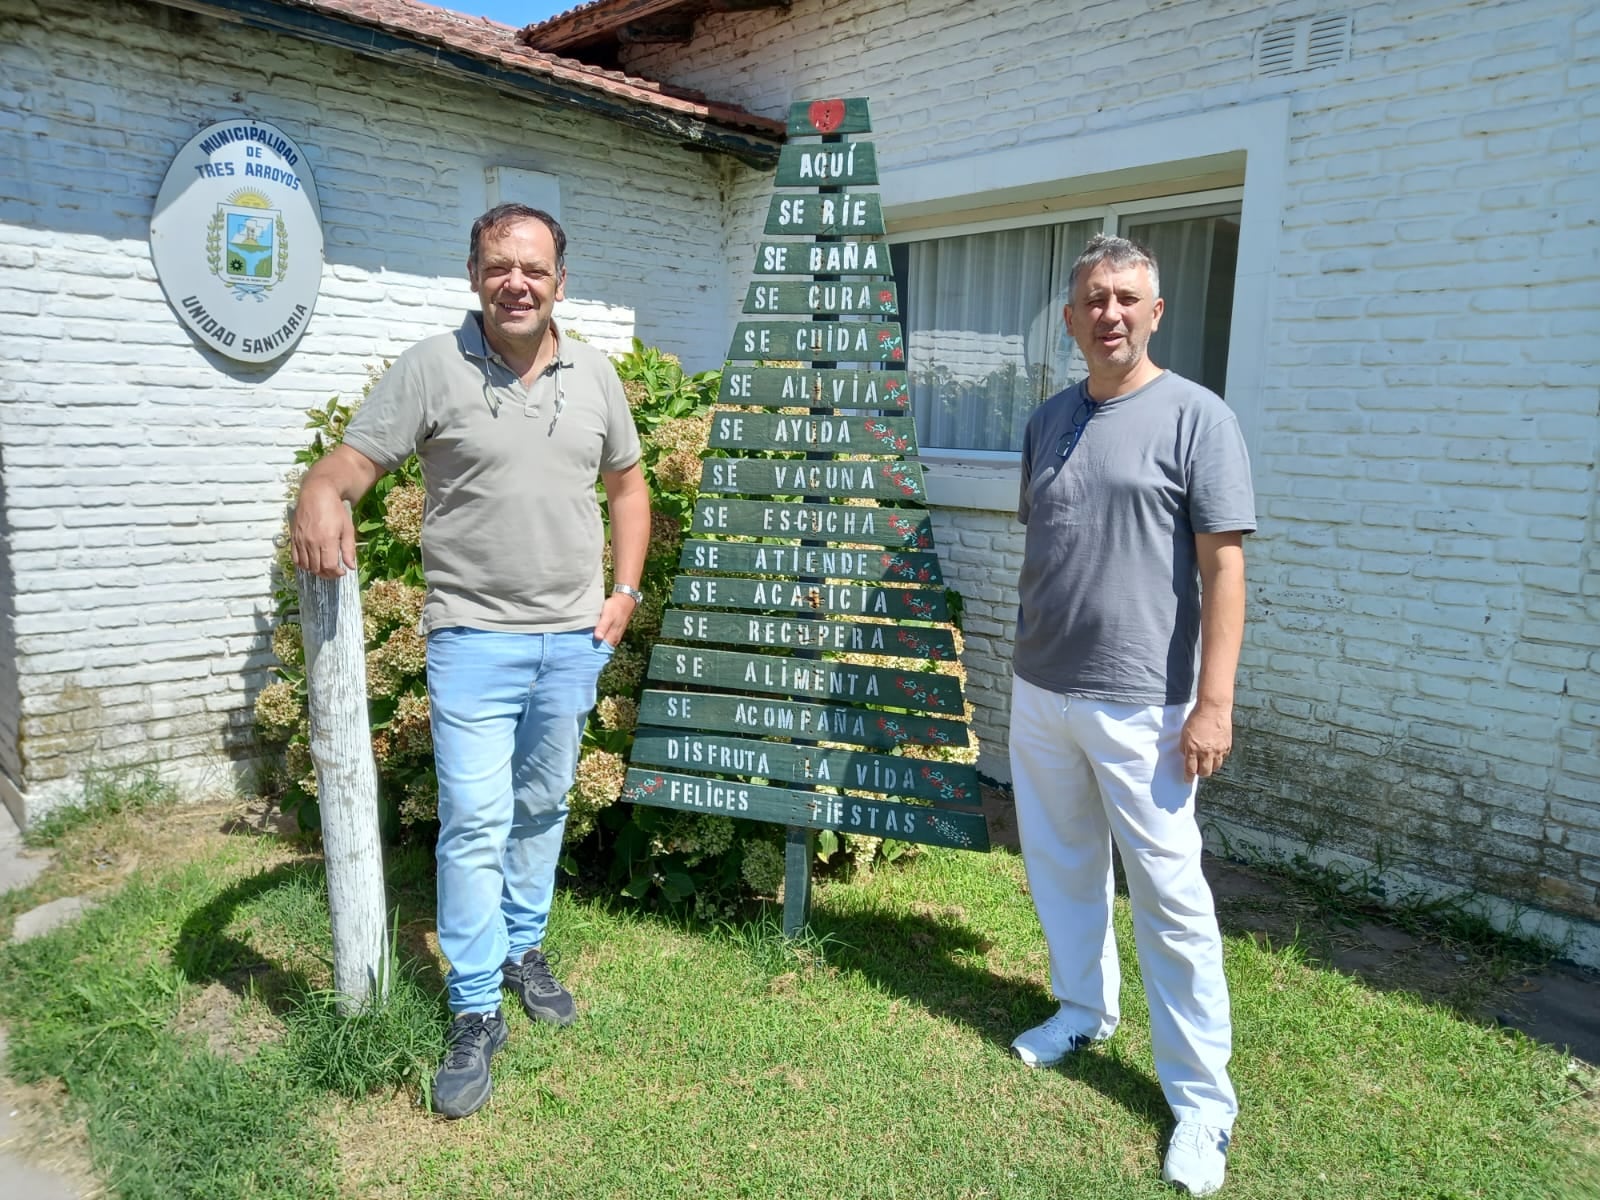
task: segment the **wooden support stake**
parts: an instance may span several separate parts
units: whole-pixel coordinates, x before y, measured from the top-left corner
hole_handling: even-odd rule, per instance
[[[310,749],[316,772],[333,938],[334,986],[346,1015],[387,999],[390,974],[388,929],[379,832],[376,767],[373,759],[367,704],[363,630],[358,579],[354,570],[330,580],[299,570],[298,584],[310,717]]]
[[[801,935],[809,920],[812,880],[812,863],[815,853],[816,832],[812,829],[792,825],[786,827],[786,863],[783,920],[783,935],[793,940]]]

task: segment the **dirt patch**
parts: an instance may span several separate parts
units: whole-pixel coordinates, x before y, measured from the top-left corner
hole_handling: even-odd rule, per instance
[[[117,888],[135,873],[142,870],[154,872],[202,857],[201,846],[223,844],[239,828],[261,819],[254,814],[260,803],[247,803],[234,796],[167,807],[154,811],[124,814],[66,833],[55,850],[55,868],[47,875],[49,897],[88,895]],[[302,848],[283,838],[282,847],[285,860],[304,852]]]
[[[219,832],[230,835],[252,835],[291,841],[302,841],[303,835],[296,817],[282,812],[273,801],[249,798],[229,809],[219,828]]]
[[[432,1144],[443,1121],[419,1109],[413,1088],[386,1096],[357,1101],[337,1100],[317,1123],[339,1148],[339,1171],[344,1182],[339,1193],[379,1200],[408,1194],[397,1165],[412,1161]]]
[[[0,1154],[10,1155],[32,1169],[56,1177],[85,1200],[99,1200],[110,1195],[94,1175],[86,1128],[81,1120],[70,1119],[65,1087],[56,1081],[34,1085],[22,1084],[0,1075]]]
[[[284,1032],[283,1026],[263,1004],[241,995],[229,984],[214,982],[182,1006],[173,1021],[173,1030],[177,1035],[202,1039],[211,1052],[234,1062],[243,1062],[264,1046],[277,1041]]]

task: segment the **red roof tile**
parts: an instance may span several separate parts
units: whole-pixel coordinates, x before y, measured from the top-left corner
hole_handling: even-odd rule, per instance
[[[616,37],[620,28],[642,17],[687,15],[692,18],[704,14],[710,6],[707,0],[592,0],[524,28],[521,39],[530,45],[543,45],[555,49],[566,49]]]
[[[282,7],[302,9],[358,25],[376,28],[410,40],[473,56],[501,68],[542,76],[572,88],[593,92],[633,104],[781,141],[784,136],[785,122],[756,115],[737,107],[709,101],[704,95],[530,48],[519,39],[518,30],[482,17],[464,15],[415,0],[277,0]]]

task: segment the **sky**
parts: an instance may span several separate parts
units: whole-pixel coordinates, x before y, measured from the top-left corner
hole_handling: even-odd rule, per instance
[[[427,0],[437,6],[472,15],[484,16],[504,24],[520,28],[577,7],[583,0]]]

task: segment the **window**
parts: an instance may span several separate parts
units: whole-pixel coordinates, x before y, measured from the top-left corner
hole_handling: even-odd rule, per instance
[[[891,251],[907,339],[907,358],[920,447],[1011,454],[1019,451],[1027,419],[1041,402],[1083,376],[1085,366],[1062,321],[1068,271],[1090,236],[1102,230],[1115,231],[1151,247],[1159,265],[1166,315],[1149,348],[1152,360],[1221,393],[1225,383],[1241,205],[1236,197],[1211,195],[1188,204],[1170,199],[1118,205],[1046,221],[897,241]]]

